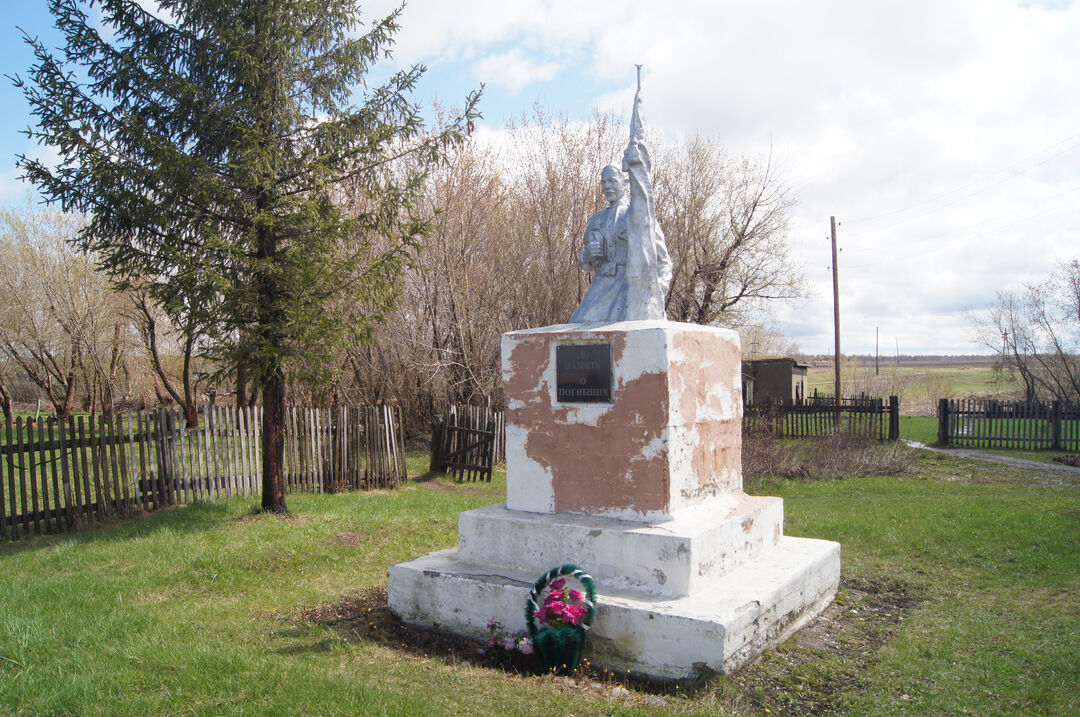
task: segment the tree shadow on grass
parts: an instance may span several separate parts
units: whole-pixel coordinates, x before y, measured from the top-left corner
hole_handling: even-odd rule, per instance
[[[408,480],[412,482],[421,483],[428,483],[436,480],[439,478],[444,478],[448,477],[448,474],[438,471],[429,470],[417,476],[410,476]]]
[[[235,516],[228,506],[218,502],[197,502],[187,505],[168,506],[150,511],[137,508],[122,514],[91,522],[80,521],[73,531],[28,536],[14,541],[0,540],[0,556],[49,549],[60,543],[95,544],[105,542],[121,542],[150,537],[167,532],[177,534],[199,533],[213,528]],[[256,505],[254,513],[259,512]]]

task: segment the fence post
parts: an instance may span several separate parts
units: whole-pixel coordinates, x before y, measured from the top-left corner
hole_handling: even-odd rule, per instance
[[[169,422],[172,415],[163,408],[158,408],[156,415],[156,429],[158,468],[159,478],[163,486],[167,502],[171,505],[176,504],[173,480],[174,476],[172,468],[171,455],[168,444],[171,434]]]
[[[943,398],[938,401],[938,416],[939,420],[938,431],[938,443],[942,446],[948,446],[950,437],[949,432],[949,399]]]
[[[444,422],[442,416],[435,415],[432,419],[430,456],[429,465],[429,472],[438,472],[441,468],[441,449],[443,440]]]
[[[899,397],[892,394],[889,398],[889,431],[888,435],[890,441],[899,439],[900,428],[899,423]]]
[[[1055,399],[1052,403],[1052,450],[1061,450],[1062,441],[1061,440],[1061,402]]]

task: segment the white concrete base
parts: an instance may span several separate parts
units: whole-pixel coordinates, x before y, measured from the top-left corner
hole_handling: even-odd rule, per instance
[[[586,652],[595,665],[622,672],[626,670],[656,678],[691,678],[699,675],[732,671],[794,632],[831,602],[839,583],[840,547],[836,542],[782,536],[776,545],[689,596],[671,597],[627,591],[615,591],[599,586],[597,619]],[[511,629],[524,625],[524,603],[536,573],[467,562],[455,547],[390,567],[388,577],[390,609],[405,621],[443,631],[486,639],[485,625],[493,616]]]
[[[630,591],[669,597],[684,597],[705,588],[727,573],[777,545],[782,535],[783,503],[781,498],[749,496],[741,492],[728,495],[729,501],[715,500],[698,510],[684,510],[676,517],[653,524],[568,513],[544,514],[510,510],[500,504],[462,513],[459,518],[459,558],[469,563],[495,565],[538,575],[557,565],[575,563],[585,567],[600,586],[609,591]]]

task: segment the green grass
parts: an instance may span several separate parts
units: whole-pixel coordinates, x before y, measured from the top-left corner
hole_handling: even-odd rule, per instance
[[[928,366],[919,364],[897,367],[894,363],[882,360],[879,373],[875,374],[873,363],[863,364],[847,361],[842,362],[841,367],[843,385],[854,384],[861,388],[878,389],[882,391],[907,392],[927,388],[944,393],[937,397],[982,396],[996,394],[1015,387],[996,384],[991,363],[984,362],[980,363]],[[834,383],[834,373],[831,363],[811,367],[808,371],[808,390],[812,393],[814,389],[832,395]]]
[[[166,511],[74,535],[43,537],[0,546],[0,714],[110,713],[115,714],[593,714],[720,713],[732,707],[731,681],[718,678],[690,696],[669,696],[664,706],[649,705],[639,690],[620,700],[606,700],[595,691],[572,688],[551,678],[530,678],[446,661],[318,626],[300,618],[304,611],[383,587],[388,564],[455,544],[458,512],[503,500],[506,477],[498,473],[493,484],[459,483],[428,475],[394,491],[329,495],[289,495],[290,519],[252,514],[254,499],[236,499]],[[900,582],[921,600],[850,685],[834,695],[834,712],[861,714],[1076,714],[1080,703],[1080,484],[1048,489],[1014,484],[1005,467],[966,463],[947,456],[921,456],[909,475],[816,482],[782,481],[748,488],[785,498],[786,533],[841,541],[845,580]],[[844,668],[843,656],[816,662],[812,679],[828,686]],[[414,476],[427,462],[417,454],[409,465]]]
[[[1075,713],[1080,706],[1080,650],[1074,638],[1080,629],[1080,609],[1075,598],[1080,585],[1080,493],[1076,486],[1056,492],[1025,486],[959,482],[948,472],[956,467],[950,458],[926,457],[920,474],[907,479],[871,478],[824,484],[787,484],[781,492],[790,505],[786,533],[832,537],[844,545],[844,574],[854,579],[898,581],[910,586],[925,601],[898,633],[880,652],[866,675],[866,690],[845,696],[842,705],[859,713],[1042,714]],[[979,479],[993,478],[994,468],[983,468]]]
[[[937,417],[913,416],[906,416],[902,415],[899,417],[900,423],[900,438],[920,442],[927,445],[936,445],[938,440],[937,434],[938,428],[938,421]]]

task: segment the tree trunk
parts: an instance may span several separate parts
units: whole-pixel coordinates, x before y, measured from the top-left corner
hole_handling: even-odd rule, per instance
[[[247,393],[247,372],[245,363],[242,361],[238,361],[236,369],[236,404],[239,409],[247,408],[249,404]]]
[[[184,332],[185,340],[182,376],[183,397],[174,386],[162,364],[157,343],[156,330],[156,320],[151,312],[145,296],[139,296],[134,303],[139,314],[140,332],[152,360],[152,366],[161,386],[176,403],[183,407],[187,429],[198,429],[198,414],[194,383],[191,368],[191,364],[195,340],[195,331],[192,325],[187,326]],[[167,399],[163,398],[156,385],[155,391],[161,404],[167,403]]]
[[[184,410],[185,421],[187,429],[198,429],[198,406],[193,402],[185,405]]]
[[[9,423],[13,422],[14,418],[11,396],[4,383],[2,377],[0,377],[0,408],[2,408],[6,422]]]
[[[187,429],[198,429],[198,420],[197,401],[191,367],[191,362],[194,349],[195,338],[194,331],[189,328],[186,339],[183,367],[183,389],[184,393],[183,406]]]
[[[284,445],[284,377],[282,369],[278,367],[270,373],[264,388],[262,445],[263,464],[262,505],[264,511],[282,514],[287,513],[283,467]]]

